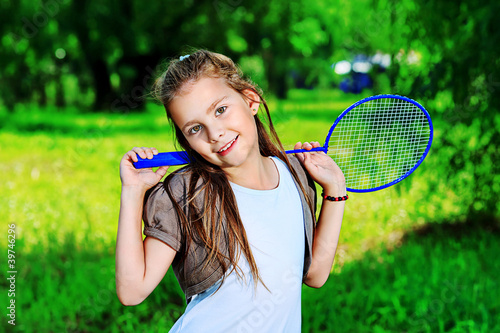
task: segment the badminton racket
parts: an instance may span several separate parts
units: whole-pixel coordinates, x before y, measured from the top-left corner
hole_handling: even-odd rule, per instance
[[[287,150],[286,154],[317,151],[322,151],[331,156],[343,172],[345,177],[347,190],[351,192],[370,192],[380,190],[396,184],[406,178],[421,164],[428,153],[432,143],[433,135],[433,125],[429,114],[424,107],[415,101],[406,97],[395,95],[377,95],[360,100],[349,107],[338,116],[329,130],[323,146],[307,150]],[[140,159],[133,164],[137,168],[147,168],[168,165],[179,165],[189,163],[189,158],[186,152],[159,153],[151,159]]]

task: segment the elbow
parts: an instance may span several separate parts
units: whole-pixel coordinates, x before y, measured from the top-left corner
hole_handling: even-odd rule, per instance
[[[117,296],[121,304],[125,306],[134,306],[139,304],[143,302],[145,298],[138,295],[135,295],[129,291],[122,290],[119,288],[117,288]]]
[[[304,283],[306,284],[306,285],[312,288],[318,289],[322,287],[326,281],[323,282],[319,281],[309,281]]]
[[[116,292],[118,299],[122,305],[127,306],[134,306],[139,304],[143,302],[149,295],[151,291],[148,291],[145,286],[143,281],[137,280],[139,279],[124,278],[118,275],[116,277]]]
[[[318,289],[322,287],[326,282],[328,279],[328,275],[322,277],[316,276],[318,277],[315,277],[308,275],[305,280],[304,283],[308,286],[312,288]]]
[[[119,300],[122,305],[127,306],[134,306],[139,304],[143,301],[134,300],[136,299],[131,299],[123,297],[118,297]]]

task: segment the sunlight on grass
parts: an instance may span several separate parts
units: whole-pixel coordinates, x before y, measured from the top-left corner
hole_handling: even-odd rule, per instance
[[[91,241],[95,243],[110,244],[114,243],[117,225],[120,193],[119,162],[124,153],[134,146],[155,146],[161,151],[174,151],[170,126],[164,121],[162,129],[163,110],[158,109],[156,114],[151,112],[142,115],[141,124],[152,124],[132,131],[122,130],[133,125],[140,115],[115,118],[111,116],[105,129],[99,124],[105,119],[103,115],[87,115],[91,120],[85,120],[86,115],[77,115],[75,119],[84,119],[80,123],[91,124],[84,130],[70,122],[74,129],[65,134],[39,131],[0,131],[0,145],[5,148],[0,151],[1,171],[9,176],[0,186],[1,193],[7,193],[7,200],[2,201],[0,208],[7,212],[7,220],[19,224],[19,236],[25,239],[27,248],[47,241],[47,235],[62,236],[73,233],[77,242]],[[363,252],[383,242],[397,242],[397,233],[428,222],[422,216],[435,216],[433,208],[428,206],[424,212],[413,203],[421,200],[423,195],[428,192],[426,177],[426,162],[406,181],[383,191],[366,194],[351,193],[346,209],[342,231],[336,269],[341,269],[342,263],[361,256]],[[277,117],[275,126],[286,148],[292,149],[296,141],[318,141],[322,144],[336,114],[330,116],[326,110],[318,118],[311,118],[309,113],[297,111],[285,117]],[[34,119],[25,119],[23,123],[41,122],[37,115]],[[445,203],[449,211],[456,211],[456,206]],[[0,245],[6,244],[2,238]],[[286,104],[294,101],[281,102]],[[129,117],[129,124],[125,121]]]
[[[170,134],[165,135],[135,134],[127,134],[89,138],[76,138],[60,135],[34,134],[28,135],[0,132],[0,145],[6,148],[0,151],[0,158],[4,161],[0,167],[0,172],[11,175],[4,182],[0,183],[0,191],[7,194],[7,200],[2,200],[1,207],[7,214],[7,220],[18,224],[19,236],[25,238],[27,247],[39,242],[43,242],[50,233],[61,237],[69,233],[75,233],[77,241],[92,239],[107,244],[114,242],[118,217],[120,189],[119,162],[125,152],[135,146],[151,145],[171,151],[173,147],[169,139]],[[30,147],[28,151],[19,147]],[[2,239],[2,246],[6,242]]]
[[[143,306],[124,308],[117,301],[114,289],[114,247],[118,218],[120,194],[119,162],[123,155],[134,146],[155,146],[161,151],[175,151],[171,130],[161,107],[155,107],[143,114],[61,114],[45,110],[21,111],[10,116],[2,115],[4,122],[0,130],[0,171],[2,175],[0,209],[9,223],[16,223],[18,247],[27,263],[21,273],[24,295],[20,316],[34,318],[19,331],[31,332],[33,322],[43,323],[36,327],[41,332],[59,330],[80,331],[104,331],[111,317],[116,325],[110,330],[118,332],[133,332],[141,328],[144,322],[160,323],[167,328],[180,314],[185,304],[171,271]],[[481,314],[470,307],[462,312],[460,303],[452,304],[450,314],[444,319],[433,319],[429,327],[450,327],[450,320],[455,320],[465,328],[468,323],[460,319],[467,315],[477,321],[482,315],[485,327],[490,329],[492,308],[483,287],[494,289],[488,276],[498,274],[498,266],[474,266],[470,263],[481,257],[475,254],[495,253],[490,238],[483,242],[484,235],[472,236],[471,242],[478,240],[477,248],[469,248],[469,243],[451,239],[440,243],[432,236],[421,245],[414,242],[405,248],[405,235],[410,231],[428,225],[465,222],[471,211],[479,211],[498,190],[496,184],[483,184],[481,176],[474,178],[475,172],[487,175],[494,168],[494,162],[486,160],[476,167],[460,156],[470,154],[460,142],[468,142],[473,152],[482,141],[469,139],[480,132],[477,124],[456,129],[440,120],[435,120],[434,145],[424,163],[403,182],[384,190],[365,194],[349,193],[331,282],[318,292],[305,288],[304,304],[305,332],[326,331],[339,320],[348,319],[345,331],[363,331],[366,327],[391,328],[401,331],[410,325],[427,320],[434,295],[439,292],[439,278],[452,281],[453,272],[487,269],[486,276],[478,278],[479,284],[474,284],[475,272],[462,276],[474,291],[463,297],[464,302],[479,303]],[[331,125],[340,112],[351,103],[350,96],[334,102],[315,102],[316,96],[296,91],[289,100],[283,101],[273,100],[269,102],[276,128],[285,147],[290,150],[297,141],[318,141],[322,144]],[[472,322],[470,332],[480,332],[481,328]],[[0,247],[6,248],[8,238],[1,238]],[[455,158],[453,169],[446,162]],[[76,307],[71,307],[76,298],[81,298]],[[424,290],[424,295],[417,294],[418,287]],[[416,296],[407,296],[407,290],[414,292]],[[424,278],[428,276],[432,280],[430,286]],[[448,252],[447,246],[452,247],[455,252]],[[418,326],[425,333],[427,326]],[[475,189],[482,190],[478,197]],[[58,304],[53,309],[49,303]]]
[[[0,166],[0,171],[9,176],[0,185],[0,190],[8,196],[0,203],[2,211],[6,211],[8,221],[19,223],[19,236],[25,239],[27,247],[46,240],[48,234],[60,236],[74,232],[77,241],[89,239],[106,244],[114,243],[118,216],[120,191],[119,162],[124,153],[134,146],[155,146],[161,151],[174,151],[171,130],[162,109],[157,107],[156,112],[123,116],[110,115],[108,120],[105,115],[74,115],[77,122],[89,127],[82,128],[66,117],[63,128],[72,129],[66,133],[53,133],[49,131],[28,131],[27,129],[42,123],[51,124],[53,116],[42,121],[36,111],[33,118],[25,118],[22,124],[32,124],[21,130],[3,130],[0,134],[0,158],[4,161]],[[346,209],[337,259],[339,263],[361,255],[365,250],[384,242],[396,242],[398,234],[415,226],[442,219],[446,216],[464,216],[464,208],[455,199],[457,195],[439,180],[440,174],[430,171],[441,163],[431,151],[429,157],[407,180],[386,190],[367,194],[351,193]],[[285,147],[290,150],[297,141],[318,141],[322,144],[336,114],[323,110],[315,118],[306,110],[289,113],[282,111],[284,106],[293,104],[295,100],[269,102],[276,110],[275,126]],[[436,183],[443,187],[441,193],[450,192],[448,198],[431,191],[429,185]],[[441,133],[436,129],[435,140],[439,140]],[[349,105],[350,101],[337,102]],[[414,204],[425,201],[426,205]],[[2,238],[0,245],[6,244]],[[13,128],[21,125],[11,124]]]

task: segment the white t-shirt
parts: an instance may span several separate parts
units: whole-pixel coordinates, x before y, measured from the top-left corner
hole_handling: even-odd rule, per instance
[[[305,242],[303,213],[299,192],[285,164],[277,158],[271,157],[279,171],[279,186],[271,190],[253,190],[231,183],[251,249],[262,279],[269,291],[260,282],[255,290],[247,259],[242,255],[238,263],[244,274],[244,279],[239,279],[235,272],[227,276],[219,290],[215,292],[221,283],[217,283],[204,292],[193,297],[183,314],[169,332],[234,332],[238,333],[255,332],[301,332],[301,292]]]

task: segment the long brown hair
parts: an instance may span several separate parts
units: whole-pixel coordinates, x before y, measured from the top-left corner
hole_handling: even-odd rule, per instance
[[[270,135],[268,133],[263,122],[258,117],[259,112],[254,117],[257,129],[260,154],[264,156],[276,156],[285,162],[297,182],[307,201],[309,208],[313,212],[312,205],[295,171],[291,166],[273,125],[267,104],[262,96],[262,91],[248,78],[244,77],[241,71],[230,58],[223,55],[204,50],[198,50],[185,57],[171,60],[167,68],[154,83],[152,91],[154,97],[164,105],[167,114],[174,128],[177,141],[180,145],[189,155],[192,161],[183,171],[190,171],[191,175],[187,191],[188,195],[188,217],[174,199],[168,184],[172,175],[166,178],[165,182],[167,191],[180,218],[181,226],[185,239],[185,246],[189,246],[191,240],[206,247],[208,254],[203,267],[207,267],[216,262],[221,266],[224,273],[223,280],[230,267],[242,278],[241,270],[237,264],[242,251],[248,261],[255,284],[262,281],[249,244],[243,224],[240,217],[235,197],[227,177],[220,168],[206,161],[195,151],[191,148],[179,127],[173,122],[169,108],[170,103],[186,83],[196,83],[201,77],[223,78],[227,85],[248,99],[244,92],[249,89],[255,92],[260,97],[260,103],[264,106]],[[202,202],[204,207],[200,210],[194,205],[194,200],[202,190],[206,191]],[[183,256],[187,254],[189,248],[182,248]],[[200,178],[202,182],[202,188],[196,188]],[[225,217],[226,225],[222,224]]]

